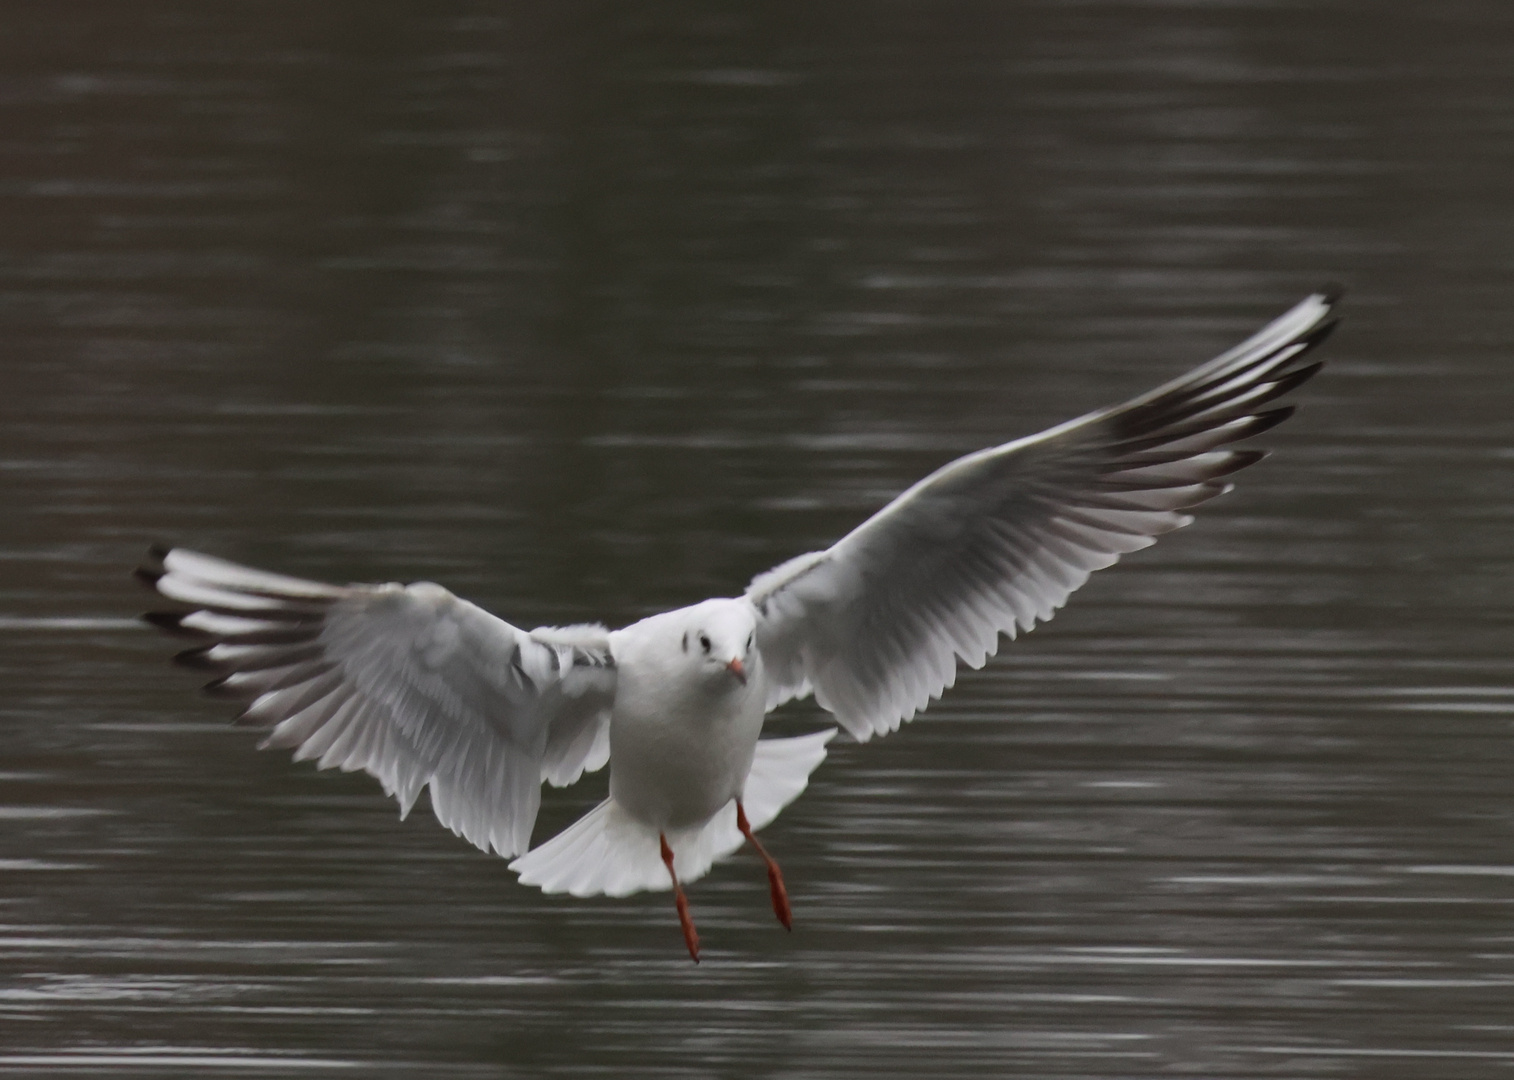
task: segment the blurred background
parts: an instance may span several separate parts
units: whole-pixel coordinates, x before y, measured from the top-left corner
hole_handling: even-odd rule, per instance
[[[1514,1066],[1514,544],[1514,373],[1514,8],[1502,0],[924,3],[86,2],[8,5],[0,39],[0,1073],[60,1076],[651,1076],[1482,1077]],[[742,854],[691,890],[707,959],[688,963],[667,895],[588,901],[542,897],[418,810],[403,825],[375,782],[261,754],[133,618],[147,602],[128,575],[155,539],[329,581],[435,579],[520,625],[638,616],[741,588],[756,571],[831,541],[937,464],[1141,391],[1210,356],[1330,279],[1346,285],[1345,321],[1293,420],[1262,440],[1276,452],[1186,531],[1094,578],[1054,622],[1014,645],[896,737],[841,746],[765,837],[787,871],[797,918],[792,936],[773,924],[759,864]],[[604,776],[547,798],[539,839],[602,796]],[[780,712],[774,731],[813,730],[824,716],[804,703]]]

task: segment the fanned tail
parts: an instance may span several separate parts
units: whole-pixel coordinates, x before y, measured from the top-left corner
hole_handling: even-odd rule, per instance
[[[540,887],[546,893],[566,893],[581,897],[603,894],[617,898],[641,891],[671,890],[672,883],[661,857],[657,830],[632,818],[612,799],[607,799],[564,831],[508,864],[524,884]],[[802,737],[759,740],[742,799],[752,829],[762,829],[807,787],[809,776],[826,757],[826,745],[837,732],[834,728]],[[743,842],[733,801],[702,826],[667,832],[680,882],[687,884],[705,875],[716,861],[734,852]]]

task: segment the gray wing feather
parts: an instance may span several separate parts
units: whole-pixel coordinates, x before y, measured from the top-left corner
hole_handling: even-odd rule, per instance
[[[377,778],[407,814],[426,785],[439,821],[481,848],[512,856],[526,850],[539,805],[541,783],[567,784],[606,763],[615,674],[605,628],[596,626],[520,630],[432,583],[334,586],[269,574],[182,549],[161,552],[161,568],[142,571],[159,593],[194,610],[148,616],[158,626],[208,640],[178,656],[181,663],[218,672],[209,690],[248,701],[238,722],[272,728],[262,746],[294,749],[295,760],[316,760],[319,767],[366,771]]]
[[[770,683],[769,706],[811,692],[859,741],[896,729],[954,683],[959,661],[981,668],[1005,634],[1011,639],[1050,617],[1091,574],[1192,520],[1185,511],[1229,489],[1225,476],[1262,458],[1262,452],[1219,449],[1267,429],[1289,416],[1292,407],[1264,407],[1313,375],[1320,364],[1299,361],[1332,327],[1333,294],[1309,297],[1244,342],[1208,363],[1122,405],[1102,409],[1033,436],[964,456],[923,479],[829,549],[800,556],[755,578],[746,593],[759,612],[758,639]]]

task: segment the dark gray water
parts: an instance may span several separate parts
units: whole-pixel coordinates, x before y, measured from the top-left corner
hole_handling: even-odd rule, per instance
[[[1504,1077],[1514,1065],[1514,373],[1514,6],[1488,2],[805,4],[174,3],[13,5],[0,46],[0,1074],[64,1076],[669,1076]],[[788,872],[797,917],[791,937],[773,924],[756,860],[738,857],[691,890],[707,962],[688,963],[666,894],[594,902],[542,897],[419,811],[402,825],[374,782],[262,754],[164,660],[170,647],[128,621],[144,604],[126,576],[150,540],[166,539],[290,572],[339,581],[434,578],[523,626],[599,617],[613,623],[741,587],[755,571],[827,542],[942,460],[1139,391],[1206,357],[1329,278],[1348,285],[1347,321],[1295,419],[1265,440],[1278,452],[1186,531],[1094,578],[1069,607],[894,738],[840,747],[766,836]],[[548,798],[539,838],[599,797],[593,784]],[[779,717],[784,731],[818,725],[805,704]]]

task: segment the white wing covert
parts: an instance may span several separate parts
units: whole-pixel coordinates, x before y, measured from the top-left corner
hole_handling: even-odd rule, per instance
[[[608,760],[608,721],[616,674],[603,626],[544,628],[526,633],[432,583],[334,586],[264,572],[182,549],[154,552],[162,567],[138,571],[160,594],[192,610],[148,614],[147,620],[162,628],[202,640],[176,658],[182,664],[218,672],[208,691],[250,701],[237,722],[272,728],[261,746],[293,748],[295,760],[317,759],[319,768],[361,769],[376,777],[407,813],[429,783],[433,808],[439,821],[484,850],[511,857],[527,849],[544,781],[563,786]]]
[[[1011,638],[1048,619],[1091,574],[1192,520],[1184,511],[1230,489],[1222,478],[1265,457],[1262,451],[1218,449],[1271,428],[1292,413],[1292,407],[1262,408],[1310,378],[1321,365],[1301,358],[1333,328],[1334,293],[1310,296],[1237,347],[1184,375],[1119,406],[1101,409],[1033,436],[958,458],[919,482],[829,549],[799,556],[755,578],[746,593],[758,611],[758,640],[772,689],[768,707],[809,692],[859,741],[897,729],[955,682],[958,659],[978,669],[997,651],[1001,633]]]

